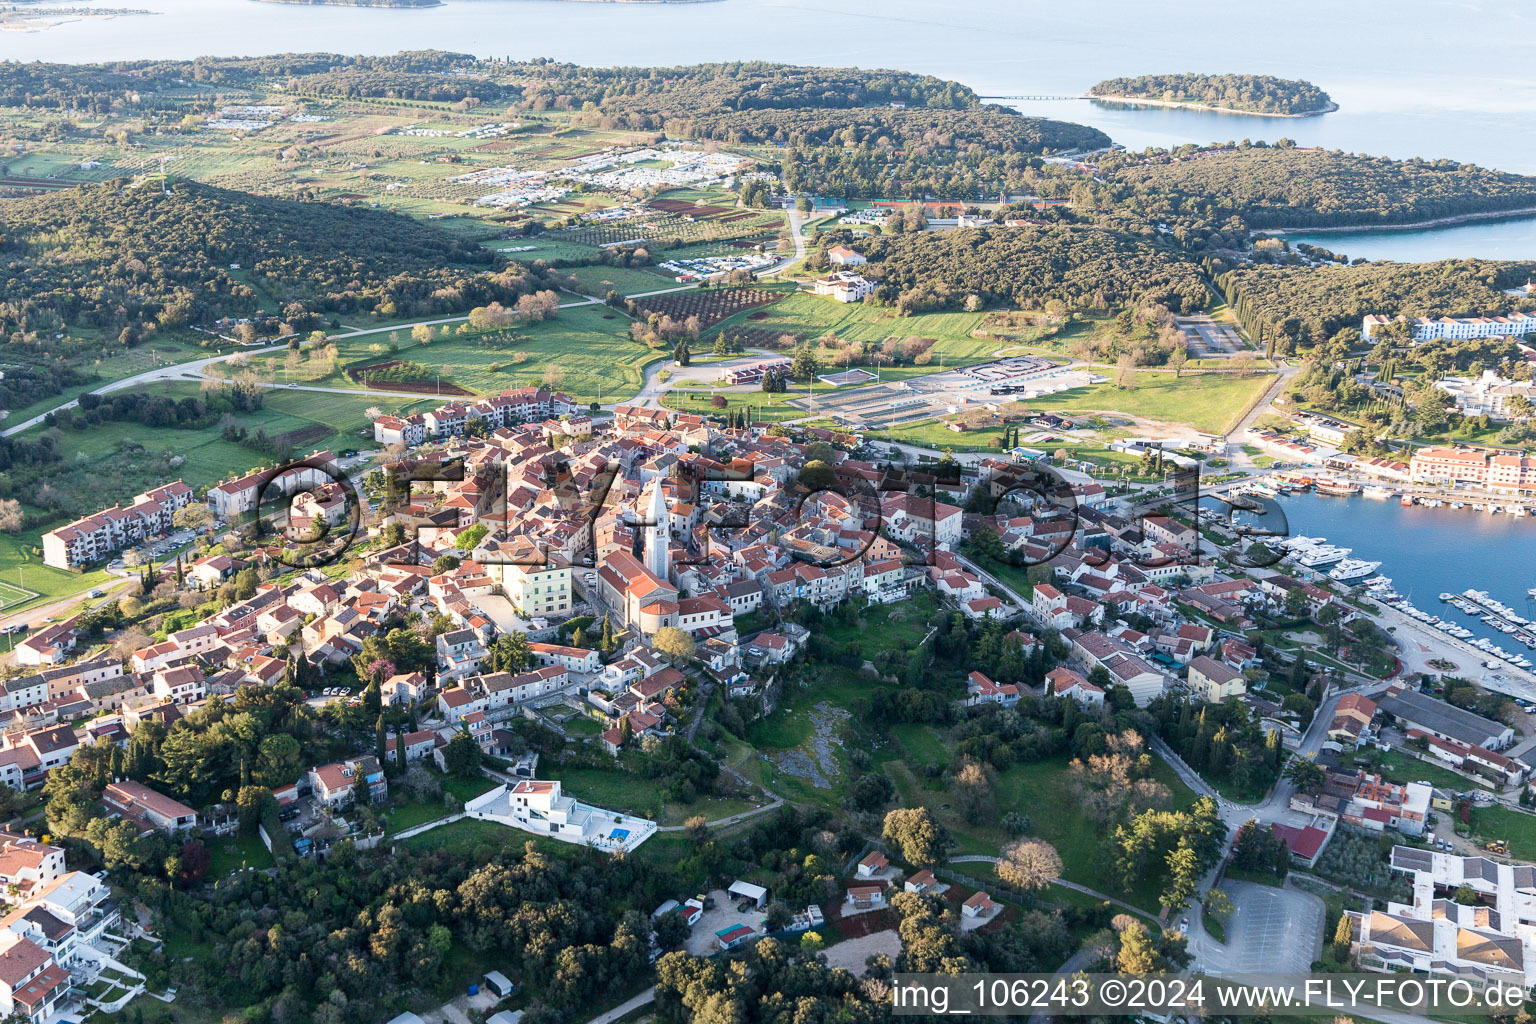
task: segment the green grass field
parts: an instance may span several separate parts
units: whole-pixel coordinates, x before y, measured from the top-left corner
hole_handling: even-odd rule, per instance
[[[60,468],[49,476],[47,484],[84,512],[127,501],[140,491],[180,478],[195,488],[210,485],[224,478],[269,464],[268,457],[238,443],[224,440],[217,424],[197,431],[147,427],[136,424],[111,422],[76,430],[70,425],[59,428]],[[342,450],[364,445],[368,420],[365,411],[373,406],[392,413],[427,407],[427,401],[407,396],[400,399],[269,388],[262,409],[233,417],[252,433],[263,428],[270,437],[307,428],[326,428],[296,448],[301,454],[318,449]],[[43,566],[40,553],[41,534],[72,517],[62,517],[15,535],[0,535],[0,609],[8,610],[96,587],[115,578],[99,571],[82,575]],[[179,382],[148,385],[142,390],[178,399],[198,394],[198,385]],[[15,587],[22,587],[33,595],[20,600]]]
[[[899,318],[892,310],[861,304],[846,304],[798,291],[762,309],[741,313],[721,323],[719,330],[729,334],[734,327],[795,333],[816,339],[831,331],[845,342],[883,341],[890,337],[935,337],[931,366],[890,367],[882,370],[881,378],[891,380],[938,371],[941,365],[950,367],[987,362],[999,345],[995,340],[970,336],[986,315],[981,313],[931,313]],[[766,317],[751,319],[753,313],[767,313]]]
[[[1423,780],[1437,787],[1459,792],[1492,787],[1483,785],[1431,760],[1417,758],[1401,750],[1386,751],[1372,751],[1372,760],[1378,767],[1387,780],[1401,784]]]
[[[0,534],[0,582],[28,591],[36,595],[3,607],[7,613],[70,594],[80,593],[116,579],[104,572],[77,574],[43,565],[40,551],[42,527],[35,527],[16,534]],[[5,649],[22,637],[8,637]],[[15,590],[6,590],[7,596],[15,596]]]
[[[12,423],[21,422],[46,412],[76,397],[79,393],[96,389],[113,382],[157,367],[206,357],[219,353],[219,348],[202,349],[194,341],[203,337],[187,332],[190,337],[176,336],[157,337],[155,341],[130,348],[104,340],[101,349],[94,353],[83,353],[70,361],[89,378],[59,394],[45,397],[28,404],[10,409],[6,421]],[[90,332],[72,332],[79,336]]]
[[[510,240],[487,243],[488,247],[504,253],[509,258],[523,262],[532,262],[536,260],[589,260],[597,254],[597,249],[565,240],[535,236],[531,238],[515,238]],[[529,246],[533,247],[525,251],[508,251],[521,250]]]
[[[1474,808],[1471,823],[1473,833],[1482,841],[1498,839],[1508,840],[1510,846],[1509,855],[1520,860],[1530,860],[1536,857],[1536,816],[1496,804],[1492,806]]]
[[[1065,779],[1067,766],[1059,761],[1013,766],[999,776],[997,788],[998,816],[1013,811],[1031,815],[1038,835],[1054,845],[1064,862],[1064,878],[1110,894],[1125,897],[1128,902],[1156,912],[1159,887],[1155,879],[1132,890],[1123,890],[1114,878],[1101,874],[1095,864],[1095,853],[1103,841],[1100,826],[1082,813],[1059,813],[1067,790]],[[1181,809],[1192,806],[1196,797],[1163,760],[1154,757],[1153,777],[1171,790],[1175,807]],[[1000,833],[992,838],[998,840],[1003,838]]]
[[[922,764],[944,764],[950,760],[951,754],[931,725],[918,723],[901,723],[891,727],[890,732],[904,752],[906,761]]]
[[[1270,375],[1241,376],[1210,374],[1191,375],[1177,378],[1172,373],[1146,372],[1136,374],[1136,387],[1124,391],[1110,382],[1027,400],[1029,407],[1035,410],[1074,413],[1098,412],[1134,416],[1161,422],[1183,424],[1207,433],[1222,433],[1248,402],[1272,383]]]
[[[81,506],[92,510],[112,501],[123,502],[142,490],[180,477],[195,488],[271,463],[270,458],[239,443],[223,439],[218,424],[195,430],[147,427],[136,423],[109,422],[79,430],[67,426],[59,430],[59,448],[65,468],[92,467],[101,472],[65,472],[54,475],[53,486],[67,492],[79,491]],[[262,429],[272,438],[291,432],[324,427],[295,448],[300,453],[361,447],[369,441],[367,409],[375,407],[390,413],[428,407],[428,401],[407,395],[398,399],[363,395],[356,396],[275,388],[266,391],[262,409],[234,415],[234,420],[253,434]],[[144,392],[178,399],[198,394],[197,385],[186,383],[146,385]],[[131,444],[141,446],[142,452],[124,447]]]
[[[262,843],[259,836],[236,836],[213,838],[208,843],[210,853],[210,865],[207,877],[211,881],[215,881],[243,868],[267,869],[274,866],[273,856]]]
[[[560,774],[562,792],[582,801],[610,810],[623,811],[653,818],[663,825],[678,825],[698,814],[712,820],[726,817],[752,809],[756,805],[746,800],[730,798],[703,796],[688,804],[663,800],[655,783],[617,767],[613,769],[564,767]]]
[[[362,389],[340,368],[398,359],[414,361],[442,371],[442,380],[481,394],[532,384],[542,386],[549,366],[560,366],[563,375],[559,388],[582,403],[600,398],[605,404],[634,397],[643,382],[643,366],[665,356],[627,338],[629,318],[600,304],[563,308],[553,320],[513,327],[492,341],[470,335],[436,339],[425,347],[413,341],[408,330],[338,340],[338,369],[325,376],[306,382],[322,386]],[[281,383],[285,362],[280,355],[252,361]],[[386,349],[392,340],[398,347],[394,353]],[[365,404],[380,402],[376,395]],[[439,404],[429,393],[425,398]]]
[[[676,389],[662,393],[660,400],[665,407],[676,411],[706,415],[722,415],[727,412],[749,412],[753,421],[768,422],[802,419],[809,415],[806,411],[788,403],[785,399],[795,397],[795,393],[771,394],[757,391],[723,394],[727,404],[724,409],[716,409],[711,401],[712,396],[708,391],[696,389]]]

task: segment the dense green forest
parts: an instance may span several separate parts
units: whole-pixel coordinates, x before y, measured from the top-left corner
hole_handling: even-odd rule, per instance
[[[1186,156],[1161,152],[1139,157],[1108,157],[1099,164],[1114,187],[1118,202],[1155,219],[1215,227],[1226,217],[1239,216],[1251,229],[1412,223],[1441,217],[1536,207],[1536,178],[1495,171],[1451,161],[1399,160],[1281,146],[1256,145]]]
[[[1244,266],[1218,273],[1217,284],[1250,333],[1282,354],[1325,341],[1342,328],[1358,329],[1363,315],[1374,313],[1435,316],[1465,316],[1536,308],[1536,302],[1507,295],[1503,290],[1524,283],[1536,269],[1536,261],[1502,262],[1475,260],[1448,260],[1429,263],[1409,264],[1378,262],[1349,266],[1302,267]]]
[[[1311,83],[1300,80],[1289,80],[1267,75],[1175,73],[1112,78],[1098,83],[1088,91],[1091,96],[1126,97],[1168,102],[1185,102],[1267,114],[1296,114],[1327,110],[1332,102],[1328,94]]]
[[[531,286],[527,270],[502,268],[495,254],[424,223],[386,211],[257,196],[179,180],[163,195],[157,182],[120,179],[29,198],[0,201],[0,328],[6,336],[75,327],[118,330],[150,320],[168,326],[250,313],[262,305],[254,285],[278,301],[283,316],[301,322],[307,314],[375,310],[387,315],[428,315],[514,299]]]
[[[986,228],[876,236],[860,243],[860,249],[879,267],[870,273],[881,281],[881,294],[905,311],[961,306],[970,293],[989,303],[1009,303],[1026,308],[1037,308],[1046,301],[1057,300],[1069,307],[1107,309],[1114,306],[1160,304],[1177,313],[1203,308],[1209,297],[1198,263],[1186,253],[1146,236],[1088,227],[1060,225],[1024,229]]]
[[[1075,124],[1025,116],[996,107],[954,109],[874,107],[743,111],[668,121],[670,136],[713,139],[735,144],[772,143],[788,147],[779,166],[788,191],[811,190],[839,196],[874,197],[936,197],[966,200],[1031,189],[1041,153],[1108,146],[1110,139],[1099,130]]]
[[[952,81],[902,71],[801,67],[758,61],[705,64],[671,68],[643,67],[593,68],[542,60],[504,64],[499,69],[521,84],[528,109],[578,109],[590,102],[619,127],[659,129],[672,119],[748,110],[889,106],[892,102],[943,109],[975,108],[981,102],[970,88]]]
[[[888,149],[910,146],[967,149],[978,147],[986,151],[1038,153],[1045,149],[1092,148],[1109,145],[1109,137],[1087,126],[1020,115],[1001,107],[949,109],[883,108],[804,108],[792,110],[754,110],[677,118],[668,123],[669,134],[731,142],[845,146],[866,144]]]
[[[83,110],[97,115],[120,109],[161,109],[214,104],[217,95],[189,96],[185,82],[213,85],[280,85],[305,93],[349,97],[372,96],[424,100],[457,100],[469,95],[489,100],[518,95],[517,89],[466,76],[443,77],[452,68],[474,62],[472,55],[439,51],[408,51],[386,56],[350,56],[322,53],[284,54],[253,58],[199,58],[189,61],[123,61],[81,65],[0,61],[0,106]]]

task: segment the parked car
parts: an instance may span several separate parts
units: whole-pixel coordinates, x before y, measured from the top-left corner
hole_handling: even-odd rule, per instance
[[[105,596],[105,591],[98,589],[94,589],[90,591],[88,596],[92,598],[100,598]]]

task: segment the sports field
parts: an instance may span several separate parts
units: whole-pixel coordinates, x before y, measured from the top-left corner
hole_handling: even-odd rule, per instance
[[[8,583],[0,582],[0,611],[20,605],[38,596],[37,592]]]

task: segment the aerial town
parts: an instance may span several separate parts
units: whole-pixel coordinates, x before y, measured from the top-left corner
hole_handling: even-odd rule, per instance
[[[1259,75],[1142,75],[1067,94],[989,96],[928,73],[752,63],[606,68],[421,49],[374,57],[319,53],[95,64],[0,61],[0,263],[0,1019],[38,1024],[666,1024],[892,1018],[908,976],[1263,978],[1361,974],[1455,978],[1483,995],[1536,988],[1536,263],[1398,256],[1402,236],[1520,225],[1536,206],[1536,178],[1466,163],[1356,156],[1307,132],[1339,107],[1314,84]],[[1244,114],[1264,140],[1117,144],[1118,116],[1155,125],[1171,104],[1179,115]],[[1394,1011],[1351,1004],[1347,1016],[1396,1024]],[[1029,112],[1058,103],[1084,123]]]

